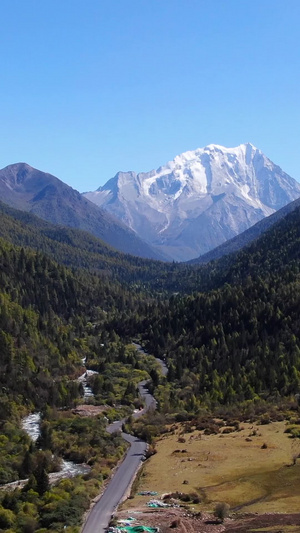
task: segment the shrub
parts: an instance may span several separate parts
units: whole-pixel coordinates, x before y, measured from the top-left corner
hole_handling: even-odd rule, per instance
[[[189,415],[187,411],[182,411],[178,413],[177,413],[175,417],[175,420],[178,422],[183,422],[188,420],[189,419]]]
[[[261,425],[265,425],[270,424],[271,421],[270,416],[267,412],[266,414],[262,415],[260,419],[260,423]]]
[[[15,515],[14,514],[11,510],[7,509],[4,509],[1,505],[0,510],[0,526],[1,530],[10,528],[14,523],[15,519]]]
[[[220,520],[222,523],[227,516],[228,516],[229,512],[229,506],[228,504],[224,502],[219,502],[221,503],[217,503],[215,508],[214,511],[214,516]]]
[[[218,425],[214,424],[210,424],[209,426],[204,429],[204,434],[207,435],[213,434],[217,434],[219,433],[219,429]]]
[[[177,492],[170,493],[164,496],[163,499],[165,501],[170,502],[173,500],[178,500],[182,501],[186,503],[191,502],[195,504],[200,503],[200,499],[199,495],[195,492],[190,493],[186,493],[175,491]]]

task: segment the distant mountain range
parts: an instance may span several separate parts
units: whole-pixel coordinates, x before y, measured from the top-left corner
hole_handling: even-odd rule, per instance
[[[119,250],[138,256],[156,259],[162,259],[159,253],[153,250],[151,246],[141,240],[136,233],[127,227],[108,213],[91,202],[75,190],[50,174],[39,171],[24,163],[19,163],[8,166],[0,171],[0,200],[14,208],[29,212],[52,223],[84,230],[102,239],[107,243]]]
[[[118,250],[139,257],[162,260],[206,262],[237,250],[258,236],[293,207],[287,205],[300,197],[300,184],[284,172],[251,144],[244,144],[232,149],[214,145],[179,155],[172,161],[157,170],[146,173],[120,172],[97,191],[81,194],[50,174],[39,171],[24,163],[14,164],[0,170],[0,200],[11,207],[34,214],[51,223],[87,231]],[[279,212],[285,206],[288,211]]]
[[[290,257],[294,257],[297,252],[298,232],[294,230],[299,220],[300,197],[239,235],[200,257],[185,263],[164,263],[119,252],[88,232],[73,228],[53,224],[38,217],[27,211],[17,210],[0,201],[0,237],[18,246],[31,248],[48,255],[60,263],[76,269],[86,269],[92,274],[98,273],[112,283],[116,281],[145,289],[171,293],[175,292],[188,293],[197,290],[204,291],[221,286],[226,282],[232,283],[237,281],[235,264],[243,264],[241,270],[243,277],[260,268],[258,263],[263,263],[262,258],[254,254],[249,264],[247,258],[263,241],[273,251],[268,253],[267,268],[275,268],[277,244],[273,244],[280,234],[283,245],[288,245]],[[284,236],[288,224],[293,224],[288,237]],[[217,260],[214,265],[208,264],[211,260]]]
[[[288,175],[272,162],[258,149],[249,143],[233,148],[210,145],[200,149],[183,153],[164,166],[147,173],[120,172],[95,192],[86,192],[84,196],[116,217],[164,256],[179,261],[186,261],[206,253],[247,229],[265,217],[270,215],[290,202],[300,197],[300,184]]]

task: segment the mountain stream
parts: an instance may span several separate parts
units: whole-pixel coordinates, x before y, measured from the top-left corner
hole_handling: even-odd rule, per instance
[[[54,472],[49,474],[50,481],[56,481],[63,478],[77,476],[75,475],[83,474],[87,473],[90,469],[87,465],[81,464],[76,464],[73,462],[62,459],[62,464],[61,468],[59,472]],[[32,440],[35,443],[40,435],[40,431],[41,413],[33,413],[25,417],[22,421],[22,427],[24,430]]]
[[[82,464],[76,464],[73,462],[62,459],[62,466],[59,472],[54,472],[49,474],[50,483],[61,479],[87,473],[90,469],[89,466]],[[41,414],[38,412],[34,412],[22,419],[22,428],[35,443],[40,435]],[[88,383],[88,377],[98,373],[95,371],[86,369],[86,370],[77,380],[82,383],[84,392],[83,397],[84,401],[87,401],[94,396],[92,391]],[[147,411],[150,407],[156,408],[156,402],[152,395],[149,394],[146,382],[140,382],[139,387],[139,391],[145,402]],[[18,480],[13,482],[2,485],[1,488],[8,488],[13,489],[17,487],[21,487],[26,484],[27,480]],[[166,364],[161,359],[156,359],[161,367],[162,373],[165,377],[168,371]],[[137,343],[133,343],[137,350],[142,354],[147,355],[141,346]],[[113,431],[113,424],[107,429],[111,432]],[[84,358],[82,362],[84,366],[86,362]],[[118,422],[121,426],[122,421]],[[114,429],[117,429],[115,424]],[[143,413],[139,413],[138,416]]]

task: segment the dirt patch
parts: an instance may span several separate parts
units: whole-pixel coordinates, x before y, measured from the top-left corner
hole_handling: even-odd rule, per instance
[[[246,515],[237,519],[226,525],[225,531],[229,533],[237,533],[246,532],[252,533],[261,531],[277,533],[300,533],[300,514],[268,514],[270,513],[262,515]]]
[[[225,524],[213,523],[214,519],[208,514],[204,514],[197,516],[182,508],[158,509],[151,509],[147,510],[139,508],[134,509],[130,509],[130,512],[126,511],[117,512],[117,519],[125,519],[129,517],[135,518],[131,525],[144,525],[150,527],[158,527],[160,532],[161,533],[171,533],[172,530],[175,533],[220,533],[225,532]]]
[[[79,405],[75,408],[72,411],[73,414],[81,416],[96,416],[111,408],[110,407],[105,405],[99,406],[84,404],[80,405]]]
[[[145,525],[151,527],[158,527],[161,533],[171,533],[172,530],[175,533],[251,533],[262,531],[261,533],[269,531],[275,533],[300,533],[300,514],[271,514],[255,515],[249,514],[225,519],[223,523],[217,523],[212,515],[207,513],[202,513],[197,516],[183,508],[177,508],[148,510],[138,507],[129,511],[122,511],[117,513],[117,518],[123,520],[129,517],[135,518],[131,525]]]

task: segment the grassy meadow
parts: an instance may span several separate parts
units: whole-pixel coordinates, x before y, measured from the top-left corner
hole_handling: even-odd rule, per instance
[[[285,431],[288,423],[281,421],[264,425],[241,423],[239,430],[225,428],[218,434],[207,435],[197,430],[185,433],[182,425],[177,424],[173,434],[164,435],[156,444],[157,452],[144,465],[138,481],[135,496],[125,504],[130,507],[146,503],[147,498],[136,495],[139,490],[155,490],[160,494],[177,491],[184,492],[198,492],[202,502],[194,507],[200,509],[213,509],[216,502],[227,502],[232,510],[255,513],[280,512],[299,512],[300,492],[300,459],[294,460],[300,452],[300,439],[290,439]]]

